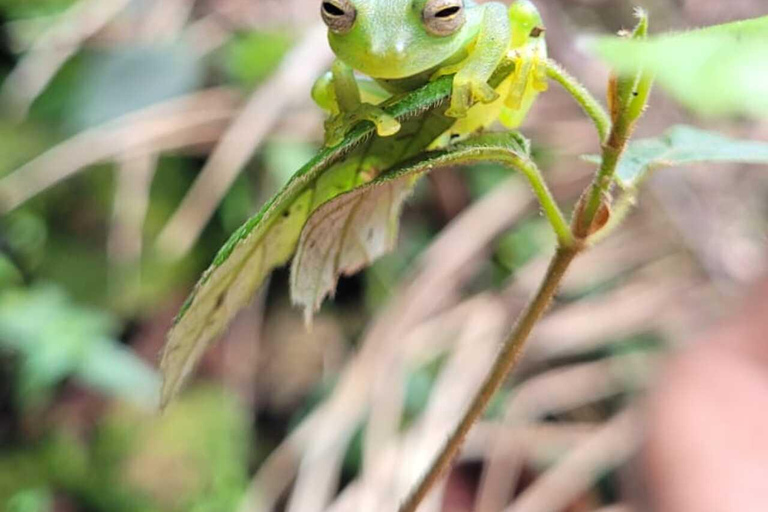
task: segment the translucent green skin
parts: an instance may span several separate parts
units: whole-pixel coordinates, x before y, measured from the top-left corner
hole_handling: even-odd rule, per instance
[[[442,66],[460,59],[466,55],[468,47],[478,36],[481,31],[492,31],[497,39],[476,54],[490,55],[492,69],[498,63],[509,41],[509,23],[504,5],[493,2],[479,6],[472,2],[465,2],[466,23],[454,34],[442,37],[432,35],[426,30],[422,21],[422,13],[426,0],[352,0],[357,12],[355,24],[351,31],[341,35],[329,31],[328,39],[331,47],[338,58],[361,73],[377,79],[405,79],[436,70]],[[492,16],[484,21],[486,12]]]
[[[428,0],[350,0],[358,12],[351,31],[341,34],[329,30],[329,42],[338,59],[334,64],[331,74],[320,78],[313,91],[314,101],[334,115],[327,125],[327,142],[332,146],[356,121],[367,120],[374,122],[380,136],[392,135],[398,131],[397,123],[373,106],[392,94],[411,92],[439,75],[453,74],[453,91],[448,116],[459,119],[467,117],[472,106],[478,103],[490,104],[496,102],[503,91],[495,90],[488,85],[488,80],[501,61],[511,50],[528,45],[532,29],[542,24],[539,13],[528,0],[519,0],[508,9],[502,3],[492,2],[479,5],[467,0],[464,7],[466,22],[453,34],[446,36],[433,36],[424,26],[422,12]],[[483,119],[464,124],[464,128],[473,130],[494,120],[502,113],[500,104],[496,110],[482,112]],[[375,82],[355,79],[354,70],[371,77]]]

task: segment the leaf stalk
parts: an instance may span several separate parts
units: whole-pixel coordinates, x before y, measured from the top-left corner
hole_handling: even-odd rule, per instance
[[[576,100],[587,115],[593,122],[597,130],[599,138],[601,142],[605,141],[611,128],[611,120],[605,109],[597,99],[573,76],[569,73],[559,64],[552,59],[548,59],[545,63],[546,75],[557,82]]]

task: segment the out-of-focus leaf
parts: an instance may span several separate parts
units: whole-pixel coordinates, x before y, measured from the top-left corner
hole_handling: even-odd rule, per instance
[[[159,394],[160,381],[157,372],[140,359],[129,349],[111,340],[102,339],[89,347],[86,356],[81,360],[76,372],[77,379],[89,386],[102,392],[113,396],[122,397],[143,405],[156,406]]]
[[[225,69],[232,79],[247,87],[251,87],[264,79],[274,71],[292,45],[292,39],[288,34],[276,32],[253,32],[234,38],[222,50]]]
[[[36,488],[21,491],[9,499],[4,512],[50,512],[54,510],[54,504],[53,495],[50,489],[44,488]]]
[[[106,283],[108,282],[108,263],[106,253],[99,247],[85,239],[79,239],[77,244],[71,243],[73,234],[59,231],[49,232],[49,237],[46,244],[44,257],[40,265],[39,275],[48,282],[53,282],[65,289],[73,300],[87,304],[106,304],[111,299],[108,294]]]
[[[74,111],[72,115],[73,128],[79,130],[95,126],[133,111],[189,92],[199,87],[203,78],[203,68],[195,53],[187,45],[179,44],[162,45],[128,48],[97,54],[92,57],[81,78],[79,90],[75,91]]]
[[[40,263],[45,256],[45,249],[48,236],[48,228],[43,218],[28,211],[20,210],[7,216],[0,225],[2,230],[0,234],[3,238],[2,245],[7,245],[7,249],[11,251],[24,263],[26,271]]]
[[[317,152],[317,147],[302,141],[295,140],[272,140],[264,147],[264,162],[271,178],[275,181],[277,186],[281,187],[289,181],[295,170],[301,168],[306,162],[310,161]]]
[[[484,195],[509,178],[513,171],[501,165],[493,163],[480,163],[461,169],[462,177],[466,182],[468,188],[473,198],[478,198]]]
[[[621,73],[633,73],[643,70],[655,73],[658,83],[685,105],[705,115],[721,115],[738,114],[759,117],[768,116],[768,23],[768,16],[754,19],[719,25],[687,32],[661,35],[644,40],[632,40],[614,37],[599,38],[594,44],[595,51]]]
[[[658,168],[710,162],[729,163],[768,164],[768,142],[746,141],[729,138],[719,134],[683,125],[679,125],[670,129],[660,137],[635,141],[631,143],[622,158],[617,169],[616,179],[622,187],[633,187],[650,171]],[[592,158],[590,160],[599,162],[599,158]]]
[[[0,253],[0,290],[1,290],[11,287],[15,287],[23,284],[24,277],[20,270],[10,258]]]
[[[70,429],[68,421],[50,423],[53,429],[30,444],[4,446],[0,456],[0,511],[7,512],[6,508],[12,501],[25,507],[43,503],[48,488],[75,499],[78,506],[87,506],[88,510],[118,512],[218,512],[235,510],[248,482],[250,423],[248,413],[233,395],[218,387],[192,389],[162,416],[120,403],[115,404],[96,420],[86,440]],[[36,509],[22,508],[11,510],[32,511]]]
[[[0,290],[13,286],[21,285],[25,280],[30,272],[41,262],[45,255],[45,245],[47,238],[47,227],[43,219],[29,211],[21,210],[8,215],[0,223]]]
[[[123,452],[127,459],[121,463],[123,479],[149,496],[164,510],[188,511],[193,510],[220,511],[235,510],[248,482],[249,440],[249,421],[247,413],[233,396],[215,388],[196,389],[173,405],[161,416],[150,420],[124,413],[109,418],[101,435],[109,437],[124,445],[127,432],[130,449]]]
[[[28,124],[20,126],[0,121],[0,177],[6,175],[44,150],[48,141],[46,135],[36,127]]]
[[[241,225],[253,214],[254,209],[254,198],[248,178],[245,174],[241,174],[235,181],[219,206],[219,215],[223,229],[227,232],[231,232]]]
[[[64,10],[73,4],[78,0],[0,0],[0,10],[4,11],[11,19],[54,15]]]
[[[103,313],[73,305],[59,289],[52,287],[39,287],[28,290],[7,290],[0,294],[0,344],[20,355],[22,359],[21,376],[22,399],[32,406],[45,399],[53,386],[65,377],[73,376],[99,390],[125,399],[146,407],[152,407],[156,402],[160,379],[152,369],[109,336],[115,329],[115,321]]]
[[[514,230],[500,237],[496,249],[496,260],[508,270],[519,269],[543,250],[556,244],[556,239],[545,218],[537,217],[524,222],[516,226]]]

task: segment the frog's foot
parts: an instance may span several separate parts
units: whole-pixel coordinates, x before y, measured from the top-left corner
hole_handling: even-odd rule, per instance
[[[460,118],[466,117],[468,111],[476,102],[485,103],[490,103],[499,98],[499,94],[485,81],[476,79],[465,79],[459,72],[454,79],[450,108],[446,112],[447,117]]]
[[[500,121],[508,128],[514,129],[520,126],[537,96],[548,88],[548,80],[545,66],[543,66],[540,58],[535,55],[523,57],[518,56],[515,60],[515,71],[511,78],[509,90],[504,102],[504,107],[499,116]]]
[[[530,52],[526,55],[521,52],[515,52],[514,63],[515,61],[515,71],[513,75],[509,92],[505,100],[505,106],[512,110],[519,110],[526,101],[527,97],[533,97],[542,92],[548,90],[548,80],[545,67],[542,62],[542,57],[536,53]]]
[[[334,146],[340,143],[353,127],[361,121],[369,121],[374,124],[378,135],[382,137],[390,136],[395,134],[400,130],[401,126],[399,121],[379,107],[369,104],[362,104],[353,111],[335,115],[328,119],[325,124],[325,142],[326,146]]]

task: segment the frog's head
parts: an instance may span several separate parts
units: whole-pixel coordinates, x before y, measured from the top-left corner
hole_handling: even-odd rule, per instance
[[[323,0],[321,4],[321,15],[329,30],[329,42],[337,57],[359,71],[374,78],[393,79],[409,77],[434,68],[458,53],[476,34],[481,16],[472,0]]]

